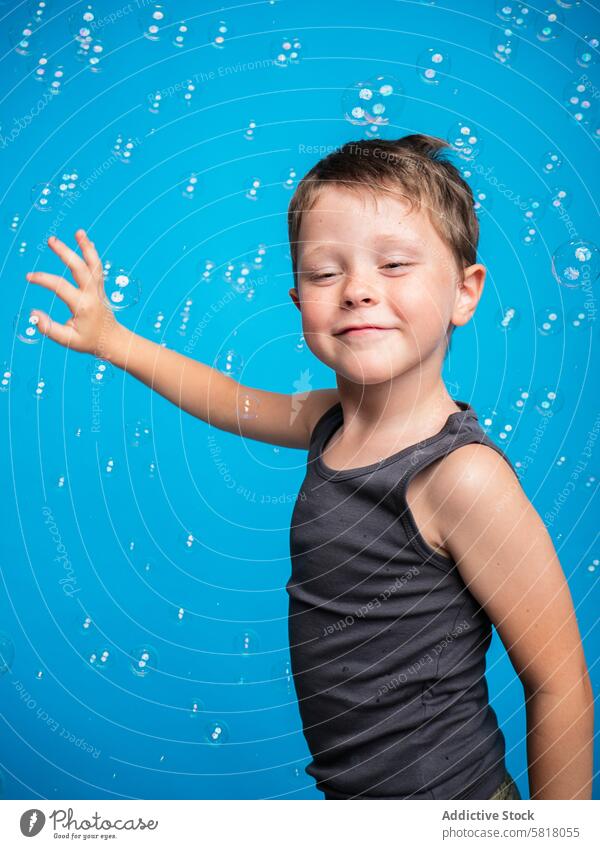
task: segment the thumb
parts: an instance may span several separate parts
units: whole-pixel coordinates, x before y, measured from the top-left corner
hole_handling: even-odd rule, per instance
[[[53,341],[70,348],[75,339],[75,332],[73,327],[69,327],[53,321],[46,313],[40,310],[35,309],[30,312],[30,318],[37,318],[37,327],[40,333]]]

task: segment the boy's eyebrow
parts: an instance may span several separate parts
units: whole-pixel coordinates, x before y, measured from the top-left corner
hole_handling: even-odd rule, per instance
[[[420,249],[422,245],[420,239],[416,239],[396,234],[386,234],[375,237],[375,243],[381,245],[393,244],[401,247],[405,247],[411,249]],[[339,243],[331,242],[319,243],[317,246],[301,249],[301,255],[304,260],[324,250],[337,247]]]

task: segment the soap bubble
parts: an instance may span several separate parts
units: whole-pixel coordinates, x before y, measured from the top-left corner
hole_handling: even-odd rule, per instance
[[[214,261],[207,259],[200,262],[200,281],[207,283],[212,282],[213,278],[213,273],[216,269],[216,265]]]
[[[546,10],[541,15],[541,20],[538,24],[537,37],[540,41],[546,42],[557,38],[560,33],[563,22],[562,15],[558,12],[554,10]]]
[[[54,203],[55,191],[55,186],[51,183],[39,183],[34,185],[31,191],[31,197],[34,208],[42,212],[47,212],[52,211]]]
[[[526,29],[531,17],[531,10],[529,6],[521,3],[511,2],[506,2],[506,0],[497,0],[496,5],[496,14],[502,20],[510,23],[517,28],[522,29]]]
[[[558,169],[562,164],[562,160],[556,151],[547,151],[542,158],[542,169],[543,173],[548,174],[552,173]]]
[[[205,710],[204,704],[200,699],[196,698],[192,698],[190,703],[189,714],[190,718],[196,718],[200,716]]]
[[[581,38],[577,38],[575,45],[575,57],[578,64],[582,67],[587,68],[596,63],[598,58],[598,50],[600,46],[600,40],[595,36],[590,36],[586,35]]]
[[[157,669],[157,654],[154,648],[146,644],[137,647],[131,652],[130,659],[130,669],[137,677],[146,677],[150,671]]]
[[[113,152],[120,161],[126,164],[130,162],[133,151],[136,146],[136,140],[132,138],[124,138],[123,135],[119,134],[113,145]]]
[[[507,445],[514,432],[513,426],[505,412],[497,408],[491,407],[485,409],[478,418],[482,427],[487,434],[496,441]]]
[[[586,125],[589,123],[591,116],[596,111],[593,107],[594,93],[593,87],[588,92],[588,87],[589,81],[579,77],[569,81],[565,87],[564,96],[568,111],[577,122]]]
[[[181,192],[182,196],[188,200],[194,200],[198,186],[198,172],[192,172],[183,182]]]
[[[358,82],[346,89],[342,101],[345,117],[352,125],[365,126],[369,125],[373,128],[388,125],[393,118],[395,120],[402,104],[402,89],[399,83],[394,77],[380,75],[364,82]]]
[[[522,243],[528,246],[533,244],[537,241],[538,235],[537,228],[531,225],[527,225],[526,227],[522,229],[520,235]]]
[[[559,311],[554,308],[542,308],[536,312],[536,325],[540,334],[544,336],[553,336],[559,334],[562,329],[562,323]]]
[[[255,132],[257,125],[255,120],[250,120],[246,129],[244,133],[244,138],[249,141],[253,140],[255,136]]]
[[[209,38],[213,46],[217,48],[224,48],[226,37],[229,37],[229,25],[224,21],[220,21],[212,28]]]
[[[460,157],[466,160],[472,160],[479,156],[481,149],[480,132],[469,122],[457,121],[450,128],[447,139],[452,147]]]
[[[543,216],[545,209],[544,205],[540,197],[534,196],[536,197],[530,197],[525,201],[526,205],[524,209],[522,205],[520,207],[523,217],[527,223],[531,223],[539,221]]]
[[[520,414],[523,413],[530,398],[530,393],[528,389],[520,387],[512,392],[510,404],[512,410]]]
[[[10,42],[16,52],[21,55],[26,56],[31,54],[31,43],[32,37],[36,28],[36,24],[34,21],[30,21],[23,26],[11,29],[10,32]]]
[[[427,83],[436,85],[440,83],[450,71],[450,59],[445,49],[435,48],[429,48],[420,54],[417,63],[416,68],[420,78]]]
[[[572,198],[570,192],[564,188],[561,187],[557,187],[551,190],[550,204],[552,208],[559,210],[568,208],[570,206]]]
[[[111,665],[111,658],[110,651],[105,648],[103,649],[99,649],[94,651],[90,654],[89,661],[91,665],[98,669],[104,669]]]
[[[178,25],[174,32],[172,40],[173,45],[178,48],[183,48],[185,45],[185,39],[187,38],[188,34],[189,27],[185,21],[181,21]]]
[[[260,400],[256,395],[245,393],[238,397],[238,415],[241,420],[252,420],[257,418],[258,416],[260,404]]]
[[[297,172],[295,168],[291,167],[286,169],[284,173],[281,181],[284,188],[291,191],[295,188],[297,181]]]
[[[237,353],[232,349],[228,349],[219,354],[213,365],[219,371],[229,377],[236,379],[240,376],[244,365],[244,361],[241,355]]]
[[[234,652],[243,654],[244,655],[255,654],[259,651],[260,645],[260,641],[258,635],[253,630],[246,630],[235,636],[233,642]]]
[[[584,328],[590,326],[590,323],[588,313],[582,308],[576,308],[570,310],[567,317],[567,326],[576,329]]]
[[[29,344],[37,344],[43,338],[41,333],[38,330],[38,326],[39,320],[37,316],[31,316],[25,311],[18,314],[14,320],[14,327],[17,338],[22,342]]]
[[[144,9],[143,13],[138,16],[143,35],[149,40],[154,41],[159,41],[166,28],[166,12],[165,7],[161,4],[151,4],[149,8]]]
[[[110,362],[96,358],[91,360],[87,366],[87,370],[92,384],[96,386],[102,386],[111,381],[114,376],[114,369]]]
[[[15,379],[10,365],[8,361],[5,361],[0,368],[0,392],[5,393],[9,392],[11,386],[14,382]]]
[[[245,195],[247,199],[254,200],[258,200],[258,191],[261,185],[261,180],[256,177],[252,179],[251,184],[247,191]]]
[[[138,302],[141,295],[141,287],[139,281],[133,278],[130,273],[123,269],[113,270],[111,266],[107,272],[105,267],[104,282],[104,287],[107,303],[113,311],[119,311],[125,309],[134,305]]]
[[[215,720],[206,725],[205,732],[206,738],[209,743],[213,745],[219,745],[224,743],[228,740],[229,734],[226,724],[219,720]]]
[[[473,207],[477,215],[490,210],[492,207],[492,199],[488,194],[487,190],[479,186],[472,186],[473,200]]]
[[[494,29],[491,38],[491,44],[493,55],[501,64],[508,65],[515,57],[517,49],[518,40],[512,29],[508,28],[498,30]]]
[[[13,642],[6,633],[0,632],[0,675],[6,674],[12,670],[15,654],[15,650]]]
[[[301,41],[296,37],[289,37],[285,36],[282,38],[278,38],[273,44],[273,52],[275,56],[275,64],[279,67],[287,67],[291,64],[296,64],[300,61],[302,48]]]
[[[563,406],[562,397],[555,388],[551,388],[544,386],[534,394],[534,401],[536,409],[543,415],[553,414],[560,410]]]
[[[504,331],[510,330],[517,326],[520,322],[520,317],[515,308],[509,307],[499,311],[497,314],[496,323],[499,328]]]
[[[593,243],[577,239],[562,244],[555,252],[552,258],[552,272],[558,283],[570,288],[581,286],[591,283],[596,279],[600,270],[600,253]]]

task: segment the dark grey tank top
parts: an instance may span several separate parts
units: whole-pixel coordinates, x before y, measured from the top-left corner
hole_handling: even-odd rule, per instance
[[[505,741],[488,698],[484,659],[491,639],[491,621],[464,584],[454,561],[435,552],[420,534],[406,499],[407,484],[418,471],[464,444],[483,443],[498,452],[517,474],[504,453],[483,431],[472,406],[457,400],[460,410],[450,415],[439,433],[367,467],[337,471],[326,466],[321,456],[325,444],[344,422],[339,401],[320,418],[312,433],[305,477],[292,516],[290,535],[292,571],[286,586],[289,597],[289,634],[292,668],[304,734],[313,759],[305,770],[329,798],[434,799],[489,799],[505,776]]]

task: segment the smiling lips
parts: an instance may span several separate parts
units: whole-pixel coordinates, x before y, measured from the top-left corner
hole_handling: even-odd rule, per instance
[[[383,327],[371,325],[355,325],[347,328],[334,335],[355,336],[372,335],[393,329],[394,328]]]

